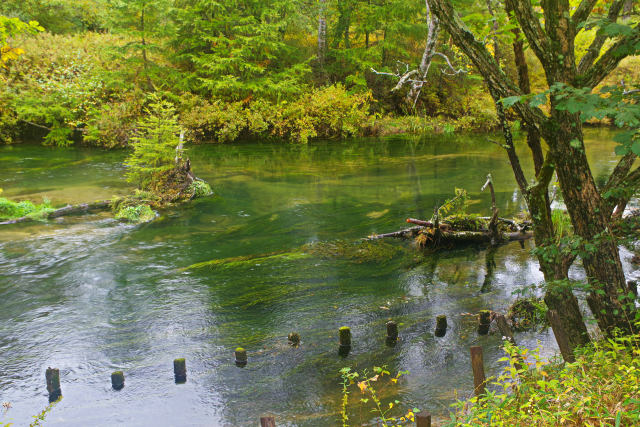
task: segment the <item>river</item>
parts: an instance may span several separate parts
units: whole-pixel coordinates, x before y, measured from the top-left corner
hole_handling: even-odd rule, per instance
[[[456,187],[468,189],[471,200],[470,211],[489,215],[489,194],[479,193],[488,173],[492,174],[502,217],[518,213],[524,208],[503,149],[487,140],[496,136],[445,136],[316,142],[305,145],[258,143],[195,146],[187,151],[197,175],[210,183],[217,195],[167,209],[152,223],[133,225],[118,222],[105,213],[63,218],[49,222],[4,226],[0,231],[0,400],[12,406],[2,420],[25,426],[48,404],[44,372],[48,366],[60,368],[63,398],[45,418],[49,426],[97,426],[256,425],[261,415],[274,414],[279,425],[314,426],[340,424],[340,369],[346,366],[361,369],[384,365],[392,372],[407,370],[411,373],[386,391],[385,400],[398,399],[402,408],[418,407],[445,419],[456,397],[467,398],[473,389],[468,347],[482,344],[488,375],[496,375],[504,366],[500,335],[477,336],[473,315],[480,309],[506,310],[518,291],[541,282],[542,276],[529,252],[532,243],[503,245],[496,251],[494,276],[486,280],[486,247],[471,247],[436,253],[419,253],[407,242],[379,242],[381,250],[368,257],[315,254],[303,257],[270,255],[312,244],[338,249],[369,235],[402,229],[406,217],[430,218],[434,206],[451,197]],[[50,199],[55,206],[107,198],[132,191],[123,176],[126,152],[81,148],[54,149],[28,144],[0,147],[0,187],[7,198]],[[601,184],[617,161],[609,130],[588,130],[586,140],[595,178]],[[551,331],[518,333],[518,343],[533,349],[540,340],[549,356],[556,348]],[[337,353],[337,329],[345,324],[352,328],[353,347],[345,359]],[[174,384],[172,360],[185,356],[188,373],[186,384]],[[395,347],[385,346],[385,321],[397,320],[401,338]],[[449,328],[444,338],[434,338],[435,315],[447,314]],[[242,369],[233,364],[233,350],[239,345],[247,349],[250,362]],[[125,389],[112,391],[109,376],[113,370],[125,371]],[[299,349],[287,345],[287,333],[298,332],[303,339]],[[184,270],[191,264],[214,260],[227,260],[204,268]],[[637,276],[628,266],[629,252],[622,252],[630,278]],[[570,273],[578,279],[582,274],[578,265]]]

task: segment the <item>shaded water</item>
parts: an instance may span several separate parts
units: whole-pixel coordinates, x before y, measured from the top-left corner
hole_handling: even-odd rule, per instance
[[[156,222],[135,226],[119,223],[105,214],[66,218],[44,224],[26,224],[0,228],[0,400],[13,404],[5,419],[24,426],[48,403],[43,375],[47,366],[60,367],[63,398],[47,418],[47,425],[256,425],[259,415],[275,414],[279,425],[339,425],[339,369],[346,366],[362,369],[386,364],[391,371],[408,370],[412,373],[390,392],[405,407],[418,407],[445,417],[456,395],[466,398],[473,388],[467,347],[483,344],[488,374],[500,372],[500,336],[477,337],[474,318],[464,314],[487,308],[503,311],[514,297],[511,293],[542,280],[528,249],[514,243],[497,249],[495,276],[486,281],[486,248],[468,248],[436,254],[418,254],[405,242],[380,242],[371,260],[318,254],[295,256],[302,245],[316,242],[348,245],[372,233],[402,229],[405,217],[429,217],[435,205],[452,196],[455,187],[467,188],[474,201],[470,210],[488,214],[489,195],[478,193],[488,172],[493,173],[501,215],[518,213],[523,206],[503,151],[483,137],[436,138],[430,139],[398,139],[316,143],[304,146],[254,143],[229,146],[197,146],[189,150],[195,172],[212,184],[218,196],[164,211]],[[8,198],[50,198],[55,205],[101,199],[128,192],[121,163],[126,153],[83,149],[51,150],[37,146],[0,147],[0,187]],[[599,182],[616,161],[608,132],[591,131],[587,150]],[[233,262],[184,271],[185,267],[208,260],[264,254],[291,249],[294,255]],[[344,324],[352,327],[354,348],[346,359],[337,354],[337,329]],[[384,346],[385,323],[390,317],[400,322],[401,341],[394,347]],[[553,350],[555,343],[549,332],[518,334],[518,342],[534,348],[538,339]],[[172,359],[185,356],[189,375],[186,384],[173,384]],[[118,393],[110,389],[109,373],[118,368],[126,373],[126,387]],[[450,328],[444,338],[433,337],[435,315],[448,315]],[[233,365],[233,349],[240,344],[249,351],[249,365],[243,369]],[[285,343],[290,331],[300,332],[303,344],[295,350]]]

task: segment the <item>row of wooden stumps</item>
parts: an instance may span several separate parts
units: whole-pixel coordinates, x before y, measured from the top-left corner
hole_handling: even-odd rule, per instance
[[[431,420],[431,415],[423,411],[415,415],[416,427],[432,427]],[[260,417],[260,427],[274,427],[276,426],[275,422],[275,418],[270,416]]]
[[[48,367],[45,374],[47,389],[49,396],[49,401],[53,402],[59,399],[61,396],[60,374],[59,369]],[[178,358],[173,361],[174,369],[174,377],[176,384],[186,383],[186,362],[184,358]],[[125,383],[125,379],[123,371],[114,371],[111,375],[112,388],[118,391],[124,388]]]

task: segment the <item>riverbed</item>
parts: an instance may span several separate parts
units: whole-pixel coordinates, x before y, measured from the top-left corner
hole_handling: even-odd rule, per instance
[[[69,217],[43,223],[19,224],[0,228],[0,400],[12,406],[2,420],[25,426],[48,404],[44,372],[48,366],[60,368],[63,398],[47,416],[46,426],[255,425],[261,415],[275,415],[278,425],[315,426],[340,425],[340,369],[347,366],[360,370],[385,365],[390,372],[411,372],[385,393],[385,402],[398,399],[400,408],[419,408],[446,419],[452,402],[473,392],[469,346],[482,345],[488,375],[497,375],[504,365],[500,334],[477,336],[473,314],[482,309],[505,311],[517,294],[541,282],[542,276],[527,244],[512,243],[496,249],[494,275],[487,277],[487,247],[469,247],[437,253],[419,253],[406,241],[379,242],[381,250],[370,257],[327,255],[325,250],[302,257],[271,255],[298,252],[307,246],[347,248],[370,234],[401,230],[407,217],[430,218],[434,207],[452,196],[456,188],[465,188],[470,196],[469,212],[490,214],[490,196],[479,190],[491,172],[501,216],[517,215],[524,207],[503,149],[489,141],[500,136],[445,136],[316,142],[305,145],[254,142],[231,145],[203,145],[188,148],[195,174],[211,183],[216,195],[164,210],[153,223],[134,225],[118,222],[107,213]],[[33,144],[0,147],[0,186],[3,196],[16,199],[50,200],[55,206],[104,199],[130,192],[132,188],[125,180],[123,162],[127,152],[82,148],[52,149]],[[617,161],[609,130],[588,130],[586,140],[596,182],[603,183]],[[518,333],[517,342],[532,349],[541,343],[550,356],[556,347],[551,331]],[[338,354],[337,329],[344,325],[352,327],[353,347],[346,358]],[[400,339],[394,347],[385,344],[385,323],[391,318],[399,323]],[[186,357],[187,382],[174,384],[172,360]],[[435,315],[447,314],[449,328],[444,338],[434,337]],[[248,350],[249,362],[243,369],[234,365],[233,351],[238,345]],[[117,369],[125,372],[125,388],[120,391],[111,390],[110,373]],[[288,332],[298,332],[303,340],[297,349],[286,344]],[[622,252],[630,279],[637,276],[629,265],[630,252]],[[187,267],[212,260],[223,260],[201,268]],[[578,265],[570,274],[578,279],[582,274]],[[531,164],[524,162],[525,171],[531,176]]]

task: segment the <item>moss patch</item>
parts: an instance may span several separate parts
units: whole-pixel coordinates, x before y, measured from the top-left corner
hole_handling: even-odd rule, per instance
[[[200,180],[196,180],[192,183],[191,183],[187,190],[188,193],[192,194],[192,198],[199,198],[209,196],[213,194],[213,191],[211,187],[207,182]]]
[[[155,218],[155,213],[148,204],[142,204],[135,206],[124,206],[119,209],[115,214],[115,219],[125,220],[129,222],[135,223],[139,223],[151,221]]]

